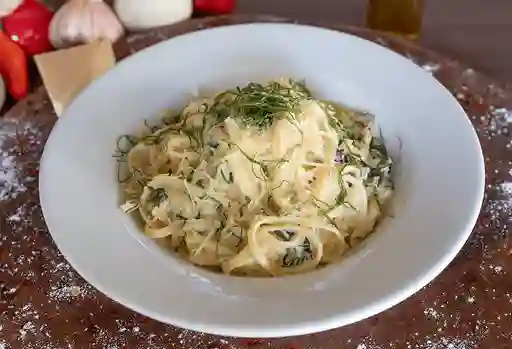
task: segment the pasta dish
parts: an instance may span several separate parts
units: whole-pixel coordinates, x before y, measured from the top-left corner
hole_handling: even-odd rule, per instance
[[[134,213],[142,222],[145,234],[194,264],[227,274],[243,276],[278,276],[305,272],[340,260],[346,252],[372,233],[393,193],[393,185],[390,173],[392,165],[381,138],[376,136],[373,116],[332,102],[315,99],[304,83],[281,79],[264,84],[252,83],[223,92],[212,97],[195,99],[179,112],[166,112],[158,126],[149,126],[137,136],[126,135],[119,138],[117,154],[125,201],[121,208],[126,213]]]

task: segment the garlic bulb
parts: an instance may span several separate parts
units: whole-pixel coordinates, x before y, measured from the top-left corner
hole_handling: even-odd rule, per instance
[[[0,17],[3,17],[8,15],[11,13],[20,6],[23,0],[0,0]]]
[[[114,42],[118,40],[124,33],[124,28],[110,7],[102,0],[70,0],[60,8],[54,16],[51,23],[49,32],[50,40],[54,47],[58,48],[62,48],[80,44],[91,43],[97,40],[104,39]]]
[[[188,0],[114,0],[114,8],[119,18],[128,30],[141,30],[173,24],[177,22],[185,20],[191,17],[193,9],[193,0]]]

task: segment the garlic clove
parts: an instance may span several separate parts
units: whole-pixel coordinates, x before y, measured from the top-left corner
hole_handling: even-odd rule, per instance
[[[168,25],[185,20],[191,17],[193,10],[193,0],[152,0],[150,5],[147,0],[114,0],[114,9],[124,26],[130,30],[141,30],[150,29],[156,27]]]
[[[100,0],[91,0],[91,5],[90,3],[91,10],[95,15],[92,16],[93,22],[89,22],[90,27],[89,31],[93,34],[88,37],[83,37],[84,42],[88,42],[90,43],[94,41],[98,38],[106,39],[112,42],[116,42],[124,34],[124,30],[123,26],[112,9]],[[108,27],[108,31],[104,29]],[[85,34],[87,31],[83,31]]]
[[[65,5],[63,5],[60,10],[55,13],[50,23],[49,32],[49,38],[52,45],[56,48],[61,48],[67,46],[65,42],[64,36],[61,32],[61,28],[67,28],[68,24],[63,22],[70,16],[66,16],[66,11],[63,11]]]
[[[0,18],[6,16],[10,14],[20,6],[23,0],[0,0]]]
[[[97,40],[105,39],[111,42],[114,42],[124,35],[124,28],[114,12],[103,0],[71,0],[61,7],[53,17],[50,27],[50,39],[53,45],[57,48],[63,48],[79,44],[91,43]]]

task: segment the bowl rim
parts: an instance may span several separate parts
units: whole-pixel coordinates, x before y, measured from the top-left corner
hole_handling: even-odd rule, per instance
[[[114,301],[134,311],[164,323],[179,327],[217,335],[258,338],[269,338],[309,334],[347,325],[364,319],[379,313],[394,306],[410,297],[430,282],[442,272],[456,256],[468,239],[477,220],[483,203],[485,184],[485,166],[482,149],[476,132],[472,126],[474,142],[478,145],[479,151],[475,156],[479,158],[479,166],[476,170],[479,178],[478,186],[480,189],[477,197],[472,206],[470,218],[466,223],[464,230],[459,233],[457,243],[451,246],[450,250],[434,265],[429,268],[429,272],[418,276],[416,280],[412,280],[407,287],[397,290],[386,297],[378,299],[372,304],[362,309],[358,313],[348,317],[341,314],[335,314],[321,321],[315,320],[308,322],[296,323],[286,328],[245,328],[244,326],[228,328],[209,323],[190,322],[186,319],[180,319],[169,316],[163,316],[129,300],[102,285],[95,277],[81,268],[72,255],[63,253],[67,261],[87,282]],[[228,29],[232,30],[242,26],[290,26],[311,28],[317,30],[334,32],[339,35],[348,36],[354,39],[364,41],[368,44],[377,46],[382,49],[391,52],[405,60],[407,59],[387,48],[355,35],[313,25],[286,23],[255,22],[216,27],[184,34],[176,37],[196,35],[205,31],[220,31]],[[39,183],[41,206],[45,220],[49,226],[51,225],[48,212],[45,208],[47,200],[47,192],[44,188],[48,169],[48,152],[56,138],[50,135],[44,149],[41,160]],[[131,58],[175,38],[171,38],[144,49],[131,56],[120,61],[117,66],[130,64]],[[85,90],[92,89],[100,82],[101,78],[90,84]],[[445,93],[451,94],[443,85],[436,80],[439,89],[443,89]],[[63,122],[57,122],[53,129],[52,134],[62,126]],[[467,116],[467,123],[471,123],[463,108],[459,105],[460,110]],[[62,250],[59,241],[53,240],[61,252]],[[59,120],[68,117],[67,112]],[[83,92],[75,98],[79,99]]]

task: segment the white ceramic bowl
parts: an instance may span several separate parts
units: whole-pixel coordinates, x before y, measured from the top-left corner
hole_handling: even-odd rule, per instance
[[[56,244],[72,265],[86,280],[113,299],[138,312],[163,322],[195,330],[224,335],[258,337],[289,336],[324,330],[355,322],[387,309],[415,293],[443,270],[463,246],[473,227],[481,206],[484,184],[483,156],[474,129],[460,105],[434,78],[406,59],[380,46],[350,35],[313,27],[283,24],[250,24],[213,29],[185,35],[151,47],[123,61],[82,93],[57,123],[46,146],[41,164],[40,191],[44,216]],[[395,217],[387,220],[361,247],[342,262],[319,271],[292,277],[269,279],[236,278],[210,273],[178,260],[141,234],[132,220],[118,209],[119,192],[113,155],[117,136],[137,130],[144,119],[156,119],[161,108],[182,106],[198,88],[221,89],[256,80],[262,81],[280,76],[304,79],[318,96],[343,102],[374,112],[390,148],[396,148],[390,143],[399,138],[402,144],[397,189]]]

